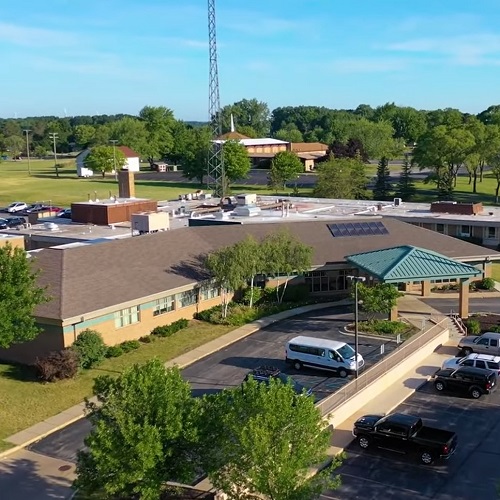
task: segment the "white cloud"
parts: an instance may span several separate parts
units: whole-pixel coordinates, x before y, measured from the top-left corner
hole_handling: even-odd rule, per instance
[[[388,50],[401,52],[414,53],[431,54],[445,56],[449,58],[450,62],[461,65],[476,65],[491,64],[493,61],[484,56],[500,56],[500,35],[484,33],[486,34],[468,35],[460,35],[452,37],[431,37],[414,39],[391,44],[386,47]]]
[[[73,33],[55,30],[40,28],[36,28],[7,23],[0,22],[0,40],[14,45],[31,46],[39,47],[42,46],[65,46],[74,44],[79,40]]]

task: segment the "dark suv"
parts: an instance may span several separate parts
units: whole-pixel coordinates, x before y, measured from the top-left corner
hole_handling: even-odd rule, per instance
[[[304,394],[308,396],[312,394],[312,390],[307,388],[293,379],[289,376],[281,372],[278,368],[271,366],[261,366],[256,368],[245,377],[244,382],[248,381],[250,377],[253,377],[256,381],[261,382],[268,384],[270,379],[272,378],[280,380],[284,384],[290,383],[297,394],[300,395]]]
[[[6,218],[0,218],[0,229],[14,228],[18,226],[22,225],[26,223],[26,220],[22,217],[8,217]]]
[[[434,385],[437,391],[441,392],[445,390],[470,395],[473,399],[478,399],[484,394],[489,394],[496,388],[497,378],[496,373],[491,370],[472,367],[462,367],[455,370],[450,368],[442,369],[437,372],[434,377]]]

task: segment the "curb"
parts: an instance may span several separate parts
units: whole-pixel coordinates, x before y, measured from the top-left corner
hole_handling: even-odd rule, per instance
[[[224,335],[229,335],[241,328],[249,329],[240,335],[230,339],[226,342],[218,345],[216,349],[210,350],[186,361],[179,363],[175,362],[175,359],[165,362],[165,366],[169,367],[176,366],[182,369],[251,335],[261,329],[286,319],[312,311],[336,307],[341,307],[347,305],[344,300],[334,302],[328,302],[308,305],[280,312],[266,318],[262,318],[253,322],[233,330]],[[82,414],[71,418],[67,421],[52,428],[22,443],[0,452],[0,460],[66,427],[80,420],[86,416],[82,410]],[[178,359],[189,354],[189,352],[177,357]],[[7,436],[3,441],[10,443]],[[210,342],[216,342],[216,339]]]
[[[384,340],[392,342],[396,342],[397,338],[392,338],[381,336],[377,336],[358,332],[358,337],[362,337],[377,340]],[[344,329],[340,330],[339,328],[339,332],[343,335],[354,337],[355,337],[355,333],[352,333],[344,327]]]

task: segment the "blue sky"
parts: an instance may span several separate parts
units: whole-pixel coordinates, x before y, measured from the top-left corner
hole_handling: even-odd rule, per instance
[[[217,24],[219,51],[219,70],[222,106],[241,99],[255,97],[268,103],[270,108],[289,105],[321,105],[333,108],[353,108],[362,103],[374,106],[389,102],[425,109],[455,107],[467,112],[478,113],[490,105],[500,103],[500,2],[496,0],[420,0],[415,2],[386,0],[217,0]],[[18,116],[136,113],[145,105],[164,105],[172,109],[178,119],[205,120],[207,116],[208,74],[207,0],[24,0],[0,2],[0,54],[2,65],[0,117]]]

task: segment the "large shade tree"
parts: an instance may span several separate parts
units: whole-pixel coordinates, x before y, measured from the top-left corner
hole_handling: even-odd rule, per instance
[[[45,289],[37,284],[38,273],[32,260],[28,259],[25,250],[7,245],[0,247],[0,348],[8,348],[13,344],[33,340],[42,331],[37,326],[33,315],[35,307],[49,299]]]
[[[120,149],[109,146],[95,146],[90,152],[85,161],[85,166],[95,172],[100,172],[104,178],[107,173],[122,169],[126,162],[126,159],[123,153]]]
[[[146,500],[158,500],[168,481],[191,482],[196,476],[196,463],[195,454],[197,438],[196,423],[197,402],[192,398],[189,383],[183,380],[178,368],[165,368],[159,360],[152,360],[143,365],[135,365],[124,370],[118,377],[102,376],[95,379],[94,392],[98,403],[87,401],[86,405],[89,418],[93,426],[85,441],[86,449],[78,453],[77,476],[74,486],[84,495],[98,494],[100,498],[140,498]]]

